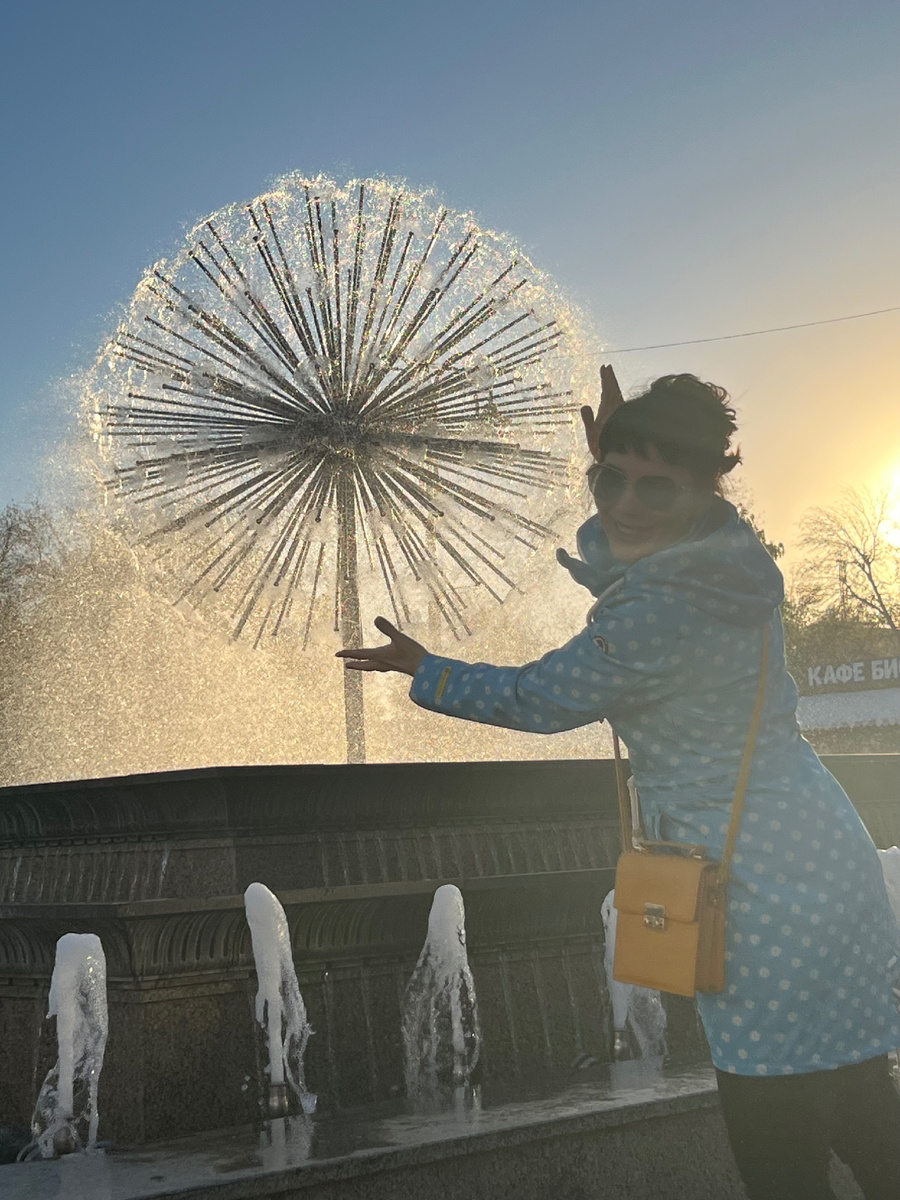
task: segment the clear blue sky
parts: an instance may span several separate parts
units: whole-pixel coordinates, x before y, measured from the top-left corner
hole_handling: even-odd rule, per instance
[[[187,226],[223,204],[253,196],[274,176],[291,169],[345,177],[385,174],[436,187],[445,201],[516,237],[586,310],[610,345],[633,346],[815,319],[900,304],[900,145],[898,141],[900,9],[895,1],[767,0],[736,2],[466,0],[309,3],[304,0],[158,0],[145,4],[30,0],[5,8],[0,70],[3,102],[0,359],[0,503],[26,499],[40,488],[42,456],[67,423],[58,381],[86,366],[148,263],[177,246]],[[839,487],[900,466],[900,313],[814,331],[615,358],[626,386],[669,370],[692,370],[730,386],[743,412],[747,475],[773,533],[784,538],[805,505],[829,502]]]

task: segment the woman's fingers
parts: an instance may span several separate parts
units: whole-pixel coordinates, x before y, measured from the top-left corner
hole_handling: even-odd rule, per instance
[[[601,400],[597,418],[597,425],[601,428],[617,408],[624,402],[621,391],[612,366],[607,364],[602,366],[600,370],[601,384]]]
[[[398,670],[395,666],[380,661],[375,659],[347,659],[344,663],[345,669],[366,672],[381,672],[383,673]]]
[[[410,640],[388,620],[381,616],[374,618],[374,626],[382,633],[389,637],[392,641],[404,639]]]
[[[605,423],[613,413],[624,401],[613,367],[607,363],[600,367],[601,397],[596,416],[590,406],[581,407],[580,412],[585,431],[585,435],[589,451],[595,459],[599,459],[600,452],[599,445],[601,431]]]
[[[385,647],[369,649],[364,648],[344,650],[337,652],[336,657],[344,659],[344,666],[348,669],[364,671],[378,671],[385,672],[399,669],[391,660],[390,655],[392,647]]]
[[[625,402],[613,368],[611,364],[605,364],[600,367],[601,389],[601,403],[607,400],[613,409],[620,404]]]
[[[335,656],[345,660],[344,666],[348,669],[366,671],[393,671],[413,675],[426,653],[425,648],[404,634],[383,617],[377,617],[374,622],[378,630],[390,638],[389,645],[377,647],[349,648],[337,652]]]
[[[391,654],[394,644],[402,640],[411,641],[402,632],[398,630],[385,618],[379,616],[375,618],[374,623],[376,628],[391,639],[391,644],[387,646],[351,648],[336,652],[336,657],[348,659],[363,660],[373,659],[380,660]]]
[[[599,434],[600,430],[592,409],[588,405],[581,408],[580,413],[584,427],[586,440],[589,451],[596,458],[599,452]]]
[[[340,658],[365,659],[379,656],[385,651],[389,651],[391,647],[366,648],[364,647],[343,649],[337,652],[335,656]]]

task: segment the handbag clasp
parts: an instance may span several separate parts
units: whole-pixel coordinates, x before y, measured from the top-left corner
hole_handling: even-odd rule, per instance
[[[648,928],[655,930],[662,931],[666,930],[666,911],[664,905],[649,903],[645,903],[644,908],[644,925]]]

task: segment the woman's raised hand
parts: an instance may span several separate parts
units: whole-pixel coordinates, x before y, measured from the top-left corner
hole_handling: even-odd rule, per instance
[[[336,657],[346,659],[345,668],[353,670],[387,672],[394,671],[413,676],[416,670],[427,652],[425,647],[401,632],[383,617],[377,617],[374,622],[376,628],[390,639],[388,645],[372,648],[345,649],[337,652]]]
[[[607,364],[600,367],[601,393],[600,405],[595,416],[590,406],[585,406],[580,410],[585,429],[585,433],[589,451],[595,459],[599,459],[599,445],[600,433],[605,422],[624,401],[621,391],[612,366]]]

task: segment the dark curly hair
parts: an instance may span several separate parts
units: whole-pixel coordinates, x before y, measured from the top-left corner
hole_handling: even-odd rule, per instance
[[[601,459],[611,452],[630,453],[646,456],[649,448],[653,447],[666,462],[689,469],[699,482],[717,489],[721,478],[741,462],[739,451],[729,452],[731,437],[736,431],[735,411],[728,402],[729,396],[725,389],[689,374],[661,376],[646,391],[617,408],[603,426],[599,442]]]

